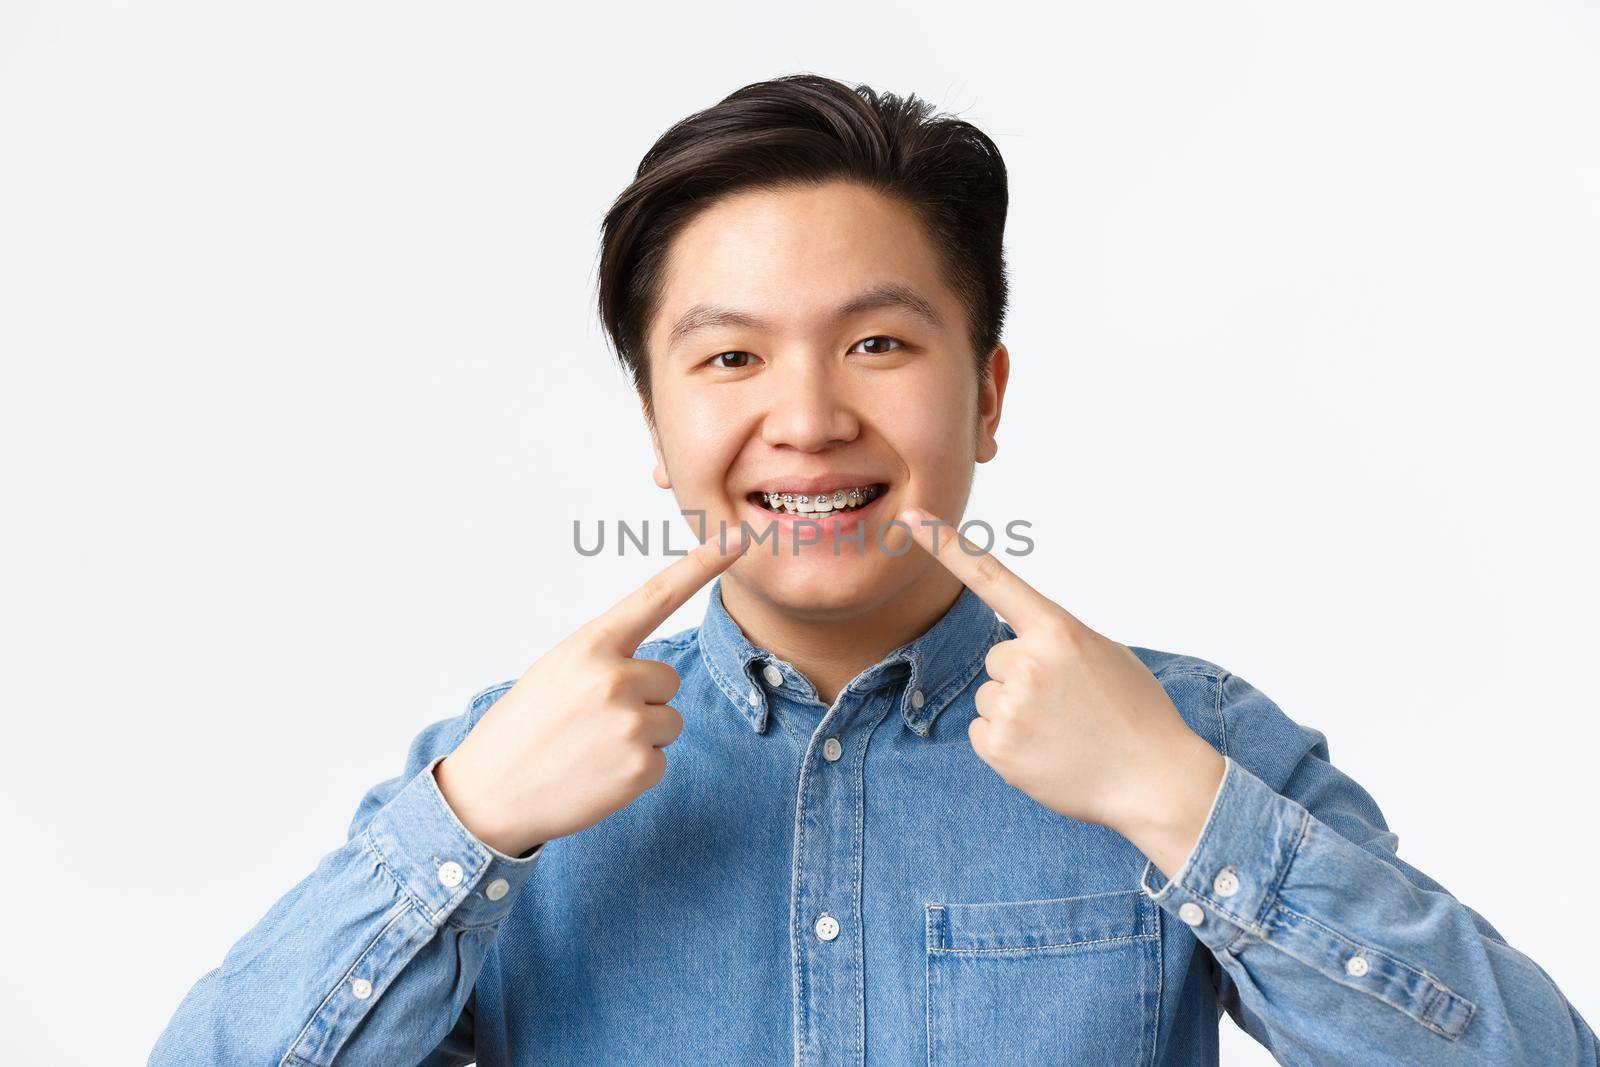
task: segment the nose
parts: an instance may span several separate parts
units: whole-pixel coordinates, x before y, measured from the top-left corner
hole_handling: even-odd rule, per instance
[[[768,409],[762,425],[762,439],[770,447],[788,446],[805,452],[820,451],[832,445],[851,441],[858,435],[860,427],[849,397],[848,382],[839,380],[845,368],[833,369],[820,361],[788,360],[787,372],[773,376],[777,387],[768,402]]]

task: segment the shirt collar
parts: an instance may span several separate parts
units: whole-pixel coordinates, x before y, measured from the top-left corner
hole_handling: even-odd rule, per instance
[[[863,692],[897,680],[899,674],[906,673],[906,684],[900,696],[900,712],[910,730],[926,738],[937,715],[965,690],[982,668],[987,650],[1002,637],[1001,623],[995,612],[969,588],[965,587],[948,611],[921,636],[895,650],[851,681],[844,692]],[[770,651],[753,645],[727,612],[721,597],[721,577],[713,584],[698,639],[702,657],[716,686],[758,734],[766,730],[772,688],[762,673],[769,664],[782,672],[784,685],[812,699],[819,699],[811,682]]]

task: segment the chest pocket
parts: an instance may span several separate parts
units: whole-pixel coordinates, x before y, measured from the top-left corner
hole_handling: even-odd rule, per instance
[[[1006,1064],[1093,1065],[1097,1067],[1135,1067],[1153,1062],[1160,977],[1159,908],[1139,889],[1056,899],[978,903],[929,903],[925,905],[927,1047],[929,1067]]]

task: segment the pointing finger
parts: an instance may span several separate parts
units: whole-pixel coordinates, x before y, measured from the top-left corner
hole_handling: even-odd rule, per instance
[[[624,655],[631,656],[649,635],[700,589],[727,569],[742,556],[748,541],[741,525],[737,541],[730,536],[725,547],[718,537],[712,536],[658,573],[593,621],[591,625],[602,640],[616,648]]]
[[[1051,620],[1058,620],[1067,613],[1059,606],[1029,585],[992,554],[982,550],[959,534],[955,527],[921,508],[909,507],[901,512],[900,519],[910,526],[915,540],[1009,623],[1020,635],[1032,626]]]

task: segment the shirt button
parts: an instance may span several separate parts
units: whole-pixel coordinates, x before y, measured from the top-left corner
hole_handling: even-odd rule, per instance
[[[774,687],[781,687],[785,681],[782,673],[775,665],[767,664],[762,671],[767,683]]]
[[[370,997],[373,990],[372,984],[366,978],[357,978],[352,981],[351,988],[351,993],[356,999],[364,1000]]]
[[[760,704],[760,695],[758,689],[751,688],[747,695],[747,700],[750,705],[754,706]]]
[[[1353,976],[1359,977],[1365,975],[1368,971],[1369,967],[1365,958],[1360,955],[1354,955],[1346,963],[1346,972]]]
[[[822,751],[824,759],[830,762],[837,761],[840,757],[842,750],[842,746],[839,740],[835,737],[829,737],[825,740]]]
[[[838,921],[828,913],[822,913],[815,925],[815,931],[818,937],[825,941],[832,941],[837,937],[840,929]]]
[[[1189,901],[1182,904],[1179,909],[1179,916],[1187,925],[1196,926],[1202,923],[1204,919],[1204,914],[1201,908],[1193,902]]]
[[[1241,886],[1233,867],[1226,867],[1219,871],[1214,880],[1213,889],[1218,896],[1225,897],[1232,897]]]
[[[454,888],[460,884],[464,876],[462,868],[455,861],[447,861],[439,867],[437,874],[440,883],[448,888]]]
[[[920,709],[924,706],[925,700],[923,692],[919,689],[914,691],[911,696],[911,702],[914,708]]]
[[[485,889],[485,896],[492,901],[497,901],[503,898],[509,890],[509,884],[507,880],[503,878],[497,878],[490,883]]]

